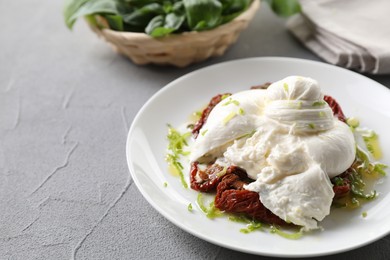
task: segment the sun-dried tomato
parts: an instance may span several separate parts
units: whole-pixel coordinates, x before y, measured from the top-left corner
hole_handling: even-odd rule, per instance
[[[217,174],[221,172],[225,169],[225,168],[217,164],[212,164],[207,166],[206,170],[203,171],[198,169],[198,162],[194,162],[191,164],[190,177],[190,184],[192,189],[203,192],[211,192],[216,190],[216,188],[222,177]]]
[[[226,94],[219,94],[213,97],[210,101],[206,108],[203,110],[200,118],[195,124],[193,128],[192,133],[195,139],[196,139],[198,135],[200,130],[204,124],[206,122],[209,115],[213,108],[221,101],[223,96],[229,96],[232,94],[228,93],[224,93]]]
[[[252,86],[250,89],[266,89],[273,83],[269,82],[266,82],[266,83],[259,85]]]
[[[352,165],[351,167],[341,174],[331,179],[331,181],[334,186],[333,185],[333,190],[335,194],[334,199],[338,199],[346,196],[350,193],[351,189],[351,185],[350,176],[352,169]]]
[[[340,105],[338,103],[333,97],[326,95],[325,94],[324,99],[328,104],[332,110],[334,115],[341,121],[344,122],[346,122],[346,118],[342,110]]]
[[[263,205],[260,200],[257,192],[250,191],[243,189],[243,185],[247,183],[247,176],[244,170],[237,167],[232,166],[229,171],[222,179],[217,188],[217,193],[214,204],[219,209],[226,212],[239,214],[243,214],[263,222],[280,225],[286,225],[287,223],[274,214]]]

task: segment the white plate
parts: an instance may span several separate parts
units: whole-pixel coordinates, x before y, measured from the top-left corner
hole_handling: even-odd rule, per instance
[[[374,241],[388,234],[390,230],[390,181],[385,178],[384,182],[375,188],[381,193],[379,198],[354,211],[334,210],[321,224],[325,230],[307,235],[298,240],[290,240],[265,232],[255,232],[244,234],[238,231],[244,224],[231,222],[224,218],[208,219],[195,205],[197,193],[189,188],[185,190],[177,177],[171,175],[164,160],[167,144],[167,123],[178,126],[187,120],[191,112],[198,110],[209,101],[211,97],[219,93],[234,92],[247,89],[251,86],[278,80],[290,75],[307,76],[318,80],[325,94],[333,96],[341,105],[346,115],[358,117],[363,125],[375,130],[379,134],[384,157],[381,161],[390,165],[390,135],[386,132],[390,127],[390,90],[368,78],[353,72],[323,63],[289,58],[269,58],[246,59],[223,63],[198,70],[173,81],[153,96],[142,108],[134,120],[128,135],[127,146],[127,159],[130,171],[137,186],[143,195],[152,206],[175,225],[196,236],[215,244],[232,249],[253,254],[276,256],[301,257],[314,256],[337,253],[359,247]],[[193,205],[193,213],[186,210],[189,203]],[[367,217],[362,217],[362,211],[367,212]],[[164,187],[164,182],[168,182],[168,186]]]

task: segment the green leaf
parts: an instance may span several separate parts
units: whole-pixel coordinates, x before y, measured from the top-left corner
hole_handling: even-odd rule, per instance
[[[186,14],[187,22],[191,30],[204,30],[211,29],[219,25],[222,19],[221,20],[222,9],[222,5],[219,1],[215,0],[183,0],[184,5],[186,10]]]
[[[223,7],[222,10],[222,15],[233,15],[231,14],[237,15],[243,11],[247,9],[251,2],[251,0],[220,0],[220,3],[221,1]]]
[[[181,15],[174,13],[169,13],[165,18],[165,23],[164,27],[168,28],[172,28],[175,30],[179,29],[180,27],[183,23],[185,19],[184,13],[183,15]]]
[[[71,30],[76,20],[81,17],[90,15],[95,14],[119,14],[117,7],[117,2],[110,0],[82,0],[83,4],[80,5],[74,4],[75,0],[71,0],[67,5],[65,20],[66,18],[66,23]]]
[[[130,5],[136,7],[142,7],[146,5],[154,3],[163,4],[164,2],[168,2],[165,0],[121,0],[124,1]]]
[[[276,14],[280,16],[287,17],[292,15],[301,11],[301,7],[298,1],[299,0],[267,0],[271,8]]]
[[[151,20],[158,15],[160,15],[164,14],[164,10],[162,5],[157,3],[152,3],[147,5],[146,5],[138,9],[136,9],[131,13],[123,15],[123,21],[128,24],[134,27],[142,28],[142,29],[146,28]]]
[[[121,16],[119,15],[106,15],[103,17],[105,17],[108,23],[110,28],[117,31],[123,31],[124,29],[123,24],[123,20]]]
[[[87,2],[91,0],[65,0],[63,10],[63,14],[65,21],[65,22],[69,29],[71,29],[72,28],[75,21],[76,20],[71,19],[74,15],[80,8],[82,6]]]
[[[150,21],[145,29],[145,33],[151,35],[153,31],[157,28],[159,28],[163,27],[164,21],[164,15],[159,15],[155,17]]]
[[[175,31],[181,26],[185,19],[184,15],[178,15],[174,13],[169,13],[169,14],[165,16],[161,15],[157,16],[151,20],[145,30],[145,32],[153,37],[161,37],[170,34]]]

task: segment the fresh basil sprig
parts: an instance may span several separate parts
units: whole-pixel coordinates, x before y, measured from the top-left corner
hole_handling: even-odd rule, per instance
[[[232,20],[248,8],[252,0],[65,0],[64,15],[66,25],[71,29],[78,18],[82,17],[86,17],[88,22],[97,25],[95,14],[104,17],[111,29],[119,31],[144,32],[154,37],[160,37],[175,33],[180,33],[186,31],[200,31],[212,29],[220,25],[228,22]],[[264,0],[268,2],[272,10],[277,14],[281,16],[289,16],[300,11],[300,6],[297,0]]]
[[[199,31],[212,29],[222,24],[230,21],[246,10],[251,2],[251,0],[159,0],[155,1],[149,0],[65,0],[64,15],[66,24],[71,30],[77,18],[86,17],[88,22],[97,25],[95,14],[104,17],[111,29],[119,31],[144,32],[154,37],[160,37],[175,33],[180,33],[186,31]]]

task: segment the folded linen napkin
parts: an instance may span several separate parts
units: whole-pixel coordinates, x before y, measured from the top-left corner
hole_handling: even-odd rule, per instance
[[[362,72],[378,74],[390,74],[390,0],[300,0],[302,12],[299,14],[290,18],[287,24],[288,29],[307,47],[328,62],[348,68],[358,70]]]

